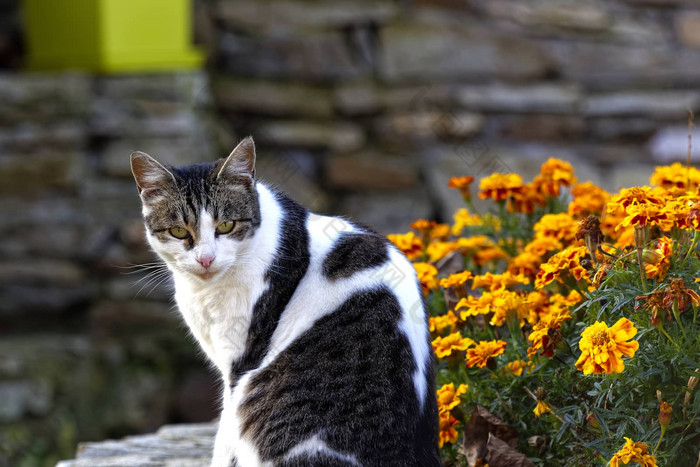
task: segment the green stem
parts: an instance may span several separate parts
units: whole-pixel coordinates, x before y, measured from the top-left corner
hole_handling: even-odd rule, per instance
[[[685,263],[694,251],[697,244],[700,239],[700,231],[696,230],[694,234],[694,236],[689,249],[686,255],[682,261],[681,266]]]
[[[654,449],[652,453],[652,456],[655,456],[658,449],[661,443],[666,431],[667,426],[661,426],[661,431],[659,440]]]
[[[646,280],[646,272],[644,267],[643,256],[643,248],[637,248],[637,256],[640,273],[640,277],[641,281],[642,289],[645,294],[648,292]]]
[[[672,307],[672,312],[675,319],[683,335],[684,340],[688,340],[682,323],[680,318],[680,314],[677,300],[674,300]]]
[[[662,326],[658,326],[657,329],[673,344],[678,348],[680,348],[679,346],[670,336],[665,330]]]

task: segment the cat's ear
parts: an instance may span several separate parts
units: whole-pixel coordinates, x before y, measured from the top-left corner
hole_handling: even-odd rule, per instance
[[[217,179],[223,176],[237,177],[249,177],[251,181],[255,178],[255,160],[256,158],[254,142],[252,137],[248,136],[241,141],[224,161],[217,174]]]
[[[130,159],[132,172],[134,177],[140,194],[142,195],[151,190],[159,190],[166,189],[175,184],[175,179],[173,174],[161,164],[149,155],[142,152],[136,151],[131,154]]]

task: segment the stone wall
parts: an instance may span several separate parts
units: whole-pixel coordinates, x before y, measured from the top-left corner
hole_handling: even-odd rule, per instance
[[[573,161],[582,180],[593,179],[609,189],[646,181],[653,164],[685,158],[687,142],[686,109],[698,110],[700,103],[700,4],[693,0],[620,0],[598,1],[552,0],[431,0],[391,1],[224,0],[207,2],[198,26],[210,52],[215,102],[237,134],[254,134],[262,145],[262,154],[290,159],[300,168],[292,187],[314,187],[322,195],[307,196],[322,209],[341,212],[378,227],[382,231],[405,230],[413,217],[448,218],[459,198],[444,188],[449,176],[459,174],[484,175],[494,168],[531,174],[541,162],[552,156]]]
[[[167,421],[208,421],[215,416],[217,380],[207,369],[169,302],[168,285],[152,269],[136,266],[155,260],[146,248],[138,197],[129,166],[129,152],[138,149],[160,155],[161,160],[176,164],[216,158],[207,74],[201,72],[119,77],[97,77],[79,73],[56,74],[7,73],[0,76],[0,232],[0,385],[0,465],[38,465],[38,459],[73,456],[76,441],[153,430]]]

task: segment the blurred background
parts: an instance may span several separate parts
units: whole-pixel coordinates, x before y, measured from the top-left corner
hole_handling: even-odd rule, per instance
[[[606,1],[512,0],[219,0],[0,0],[0,383],[0,465],[52,465],[59,458],[73,457],[76,442],[150,431],[167,422],[209,421],[217,415],[218,377],[210,371],[170,303],[168,285],[146,275],[140,265],[155,260],[145,246],[138,199],[127,159],[131,150],[145,151],[166,163],[183,164],[225,157],[240,138],[252,134],[258,146],[260,178],[285,189],[298,201],[320,212],[346,215],[386,232],[404,232],[416,217],[449,221],[461,197],[447,189],[447,178],[459,175],[485,176],[494,171],[517,171],[528,180],[549,156],[572,161],[580,181],[593,180],[609,190],[647,182],[653,165],[686,159],[688,111],[700,108],[700,3],[696,0],[612,0]]]

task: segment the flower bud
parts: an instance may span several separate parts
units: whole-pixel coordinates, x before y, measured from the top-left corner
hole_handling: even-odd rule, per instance
[[[698,384],[699,379],[695,376],[690,376],[688,382],[688,387],[691,391],[695,389]],[[696,373],[700,372],[700,370],[696,369],[695,371]]]
[[[651,249],[644,249],[642,254],[643,262],[655,265],[659,263],[663,259],[663,255],[655,250]]]
[[[663,401],[663,399],[662,392],[660,390],[656,390],[656,396],[659,403],[660,405]]]
[[[665,428],[670,424],[671,420],[672,408],[668,402],[664,401],[660,404],[659,413],[659,417],[658,417],[660,425]]]
[[[634,244],[637,249],[641,249],[645,246],[646,242],[646,230],[644,226],[638,224],[634,226]]]
[[[593,413],[589,413],[586,417],[586,419],[587,423],[595,428],[599,428],[600,424],[596,417]]]

